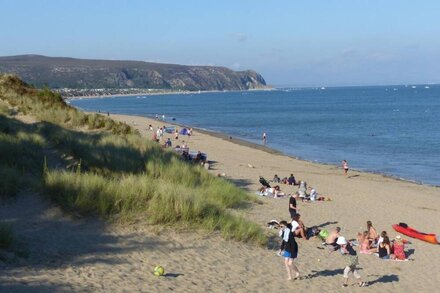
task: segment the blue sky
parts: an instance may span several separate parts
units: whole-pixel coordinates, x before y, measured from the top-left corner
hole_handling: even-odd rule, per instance
[[[160,1],[66,0],[12,1],[0,0],[0,55],[37,54],[83,58],[137,60],[184,64],[225,66],[237,70],[254,69],[261,73],[269,84],[302,86],[440,83],[440,1],[429,0],[421,1],[392,0],[382,1],[338,0],[306,1],[294,0],[286,1],[238,0],[232,1],[188,0]]]

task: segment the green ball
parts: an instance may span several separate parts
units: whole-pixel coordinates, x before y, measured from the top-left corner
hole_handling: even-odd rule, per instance
[[[154,269],[154,272],[153,272],[155,276],[163,276],[165,273],[165,271],[163,267],[158,265],[158,267],[157,265]]]

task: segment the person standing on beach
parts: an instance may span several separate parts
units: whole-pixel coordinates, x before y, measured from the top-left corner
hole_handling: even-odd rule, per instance
[[[263,144],[266,144],[267,140],[267,136],[265,132],[264,132],[262,138],[263,140]]]
[[[297,205],[295,197],[295,194],[291,194],[290,198],[289,199],[289,209],[290,217],[292,220],[297,213]]]
[[[286,221],[280,221],[280,237],[282,237],[282,241],[281,250],[284,251],[283,256],[286,269],[287,270],[288,280],[292,280],[292,275],[294,275],[294,279],[298,278],[300,274],[298,269],[294,263],[294,259],[296,259],[298,255],[298,246],[296,242],[292,231],[294,231],[297,227],[293,222],[290,229]]]
[[[348,162],[345,160],[342,161],[342,166],[344,170],[344,175],[346,176],[348,175],[349,165],[348,167]]]
[[[358,272],[357,273],[356,267],[358,264],[358,257],[356,252],[351,245],[343,236],[341,236],[337,238],[336,244],[339,245],[341,254],[345,257],[347,262],[344,271],[344,282],[342,286],[343,287],[347,287],[348,285],[348,275],[351,271],[357,280],[359,287],[365,287],[366,283],[362,281],[361,277]]]
[[[179,132],[177,128],[175,130],[175,140],[177,141],[179,137]]]

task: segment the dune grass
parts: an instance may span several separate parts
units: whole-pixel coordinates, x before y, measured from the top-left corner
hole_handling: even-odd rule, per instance
[[[238,203],[240,199],[219,201],[211,195],[216,193],[210,189],[209,185],[202,185],[194,188],[177,183],[173,183],[163,179],[152,178],[146,174],[132,175],[127,175],[120,178],[109,178],[98,174],[61,171],[48,171],[44,178],[44,188],[54,201],[68,211],[76,211],[86,215],[92,215],[97,214],[105,219],[129,220],[140,217],[144,218],[148,223],[172,226],[177,225],[177,229],[187,227],[212,231],[218,230],[225,238],[264,244],[266,239],[258,225],[238,216],[231,214],[227,209],[230,205]]]
[[[209,174],[203,167],[182,161],[174,152],[161,149],[158,144],[144,138],[127,125],[97,114],[86,114],[65,104],[60,96],[47,90],[37,90],[29,87],[14,76],[0,74],[0,97],[22,112],[32,115],[43,121],[32,125],[27,125],[0,114],[0,155],[9,157],[0,163],[0,174],[9,174],[6,181],[0,185],[9,194],[16,194],[23,183],[16,181],[19,175],[30,173],[40,181],[40,190],[66,211],[79,212],[85,215],[97,215],[106,220],[122,222],[142,218],[151,224],[169,225],[174,228],[185,227],[207,231],[219,231],[224,238],[261,244],[265,244],[267,239],[261,227],[230,210],[245,207],[254,200],[249,194],[227,181]],[[51,168],[44,163],[43,149],[49,146],[81,163],[75,170],[69,171]],[[85,133],[84,127],[94,131]]]
[[[0,197],[13,197],[23,188],[29,186],[30,180],[23,180],[22,178],[29,175],[41,176],[41,167],[44,160],[42,149],[46,143],[44,137],[34,132],[32,128],[17,121],[0,114]]]
[[[60,94],[52,92],[48,88],[41,90],[35,89],[27,85],[16,76],[9,74],[0,74],[0,97],[9,103],[13,107],[17,107],[19,111],[25,114],[30,114],[41,120],[71,128],[80,127],[86,127],[89,129],[98,129],[107,130],[117,134],[126,134],[135,133],[138,131],[123,123],[115,121],[103,115],[95,114],[86,114],[76,109],[65,103]]]

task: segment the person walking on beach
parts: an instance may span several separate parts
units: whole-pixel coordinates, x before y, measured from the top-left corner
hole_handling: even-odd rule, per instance
[[[300,274],[298,269],[294,263],[294,259],[298,257],[298,246],[296,242],[292,231],[294,231],[297,227],[292,222],[292,226],[290,229],[286,221],[280,221],[280,237],[282,237],[282,241],[281,250],[284,251],[283,256],[286,269],[287,270],[288,280],[292,280],[292,275],[294,276],[294,280],[298,278]]]
[[[347,262],[345,267],[343,277],[344,275],[344,282],[342,286],[343,287],[348,287],[348,275],[351,271],[357,280],[359,287],[365,287],[367,282],[363,282],[360,275],[359,274],[356,269],[356,267],[358,264],[358,257],[356,252],[351,245],[343,236],[341,236],[337,238],[336,244],[339,245],[341,254],[345,257]]]
[[[348,162],[344,159],[342,162],[342,166],[344,170],[344,175],[346,176],[348,175],[349,165],[348,167]]]
[[[265,132],[264,132],[262,138],[263,140],[263,144],[266,144],[267,140],[267,136]]]

